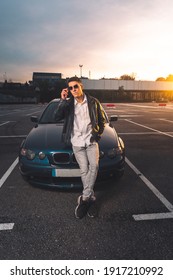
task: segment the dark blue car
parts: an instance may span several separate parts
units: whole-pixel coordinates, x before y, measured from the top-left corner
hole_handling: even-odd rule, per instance
[[[61,139],[63,125],[63,121],[56,123],[55,116],[58,106],[59,99],[55,99],[48,104],[42,114],[39,118],[34,116],[31,117],[31,121],[36,123],[34,127],[23,142],[22,142],[19,153],[19,169],[22,176],[30,183],[34,185],[53,187],[65,188],[82,187],[80,175],[80,170],[71,147],[65,146]],[[107,121],[99,145],[100,154],[99,169],[97,180],[103,179],[107,179],[111,177],[120,177],[124,174],[125,158],[125,150],[123,140],[118,135],[110,122],[117,120],[117,116],[112,116],[109,121],[105,111],[105,116]]]

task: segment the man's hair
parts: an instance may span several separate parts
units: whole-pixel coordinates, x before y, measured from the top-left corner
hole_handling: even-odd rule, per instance
[[[76,76],[74,76],[72,77],[67,80],[67,84],[69,84],[69,82],[74,82],[72,81],[80,83],[82,86],[82,82],[81,79]]]

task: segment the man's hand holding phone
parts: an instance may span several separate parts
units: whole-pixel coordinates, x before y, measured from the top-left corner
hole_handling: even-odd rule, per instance
[[[68,88],[66,88],[62,90],[61,94],[61,98],[65,100],[67,99],[68,95]]]

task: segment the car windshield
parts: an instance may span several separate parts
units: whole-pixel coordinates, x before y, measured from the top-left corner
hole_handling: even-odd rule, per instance
[[[39,123],[43,124],[44,122],[44,124],[47,123],[57,123],[57,120],[56,122],[55,117],[57,110],[59,102],[59,101],[55,102],[52,102],[47,106],[42,115],[39,121]],[[64,121],[62,120],[63,121],[58,121],[58,123],[62,123]]]
[[[59,100],[56,102],[52,102],[47,106],[42,115],[39,121],[40,124],[51,123],[61,123],[65,122],[63,120],[59,121],[56,121],[55,117],[57,110],[59,102]],[[106,113],[103,108],[105,118],[107,123],[109,122],[108,117]]]

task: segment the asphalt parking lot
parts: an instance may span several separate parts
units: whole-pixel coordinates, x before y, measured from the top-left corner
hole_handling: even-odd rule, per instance
[[[96,191],[99,207],[99,217],[95,219],[87,217],[81,220],[77,220],[74,215],[74,211],[80,190],[61,191],[32,187],[21,178],[18,169],[18,152],[20,143],[28,133],[34,124],[30,122],[30,115],[39,115],[44,108],[42,104],[36,105],[0,105],[0,203],[0,259],[4,260],[47,259],[67,259],[87,259],[118,259],[171,260],[173,256],[173,173],[173,103],[162,107],[159,103],[122,104],[104,105],[108,115],[119,115],[118,121],[113,123],[120,136],[124,141],[126,148],[126,167],[124,176],[118,181],[110,180],[96,185]]]

